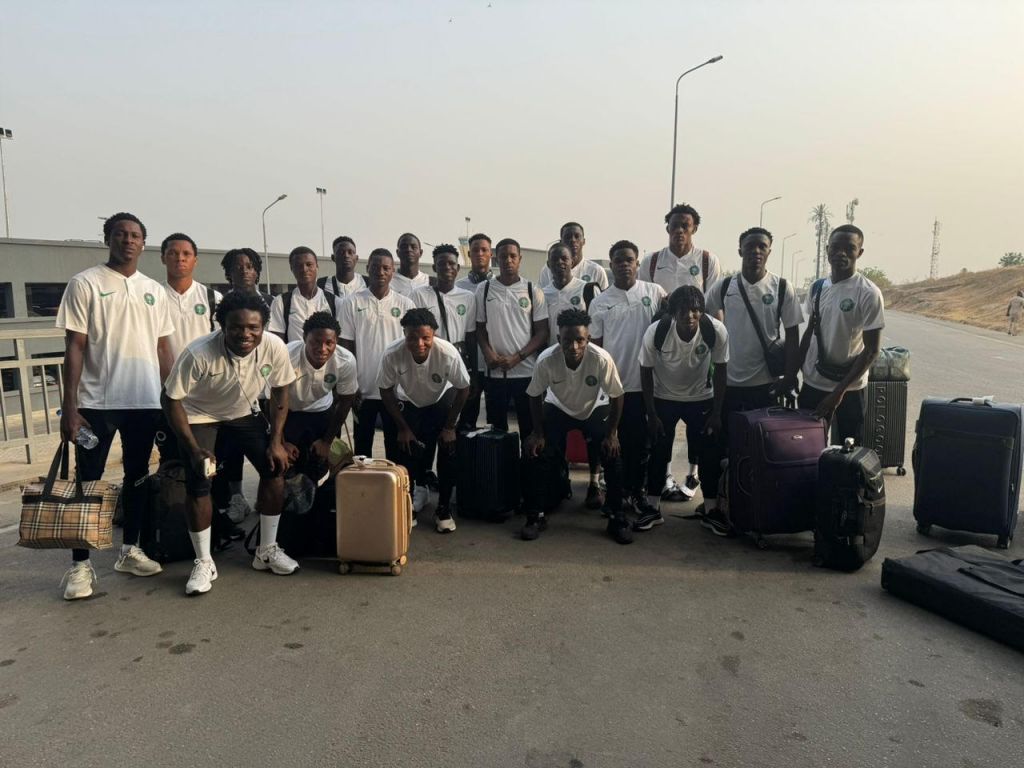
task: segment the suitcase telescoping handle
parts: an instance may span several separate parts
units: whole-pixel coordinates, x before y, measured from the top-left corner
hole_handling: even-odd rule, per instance
[[[354,456],[353,460],[355,467],[360,469],[376,467],[391,467],[398,466],[393,462],[386,459],[382,459],[364,456]]]

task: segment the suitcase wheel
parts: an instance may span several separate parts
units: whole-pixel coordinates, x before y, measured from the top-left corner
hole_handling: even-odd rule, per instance
[[[760,550],[767,550],[769,547],[769,541],[762,536],[759,536],[755,541],[756,546]]]
[[[916,527],[918,533],[924,535],[928,535],[931,529],[931,525],[924,523],[918,523]]]
[[[399,576],[402,572],[402,566],[396,563],[390,567],[390,574],[393,576]]]
[[[352,564],[345,562],[340,562],[338,566],[338,570],[339,574],[344,575],[349,574],[352,570]]]
[[[897,476],[904,476],[907,474],[906,470],[904,466],[899,466],[896,471]]]
[[[403,555],[399,560],[397,564],[403,566],[407,564],[407,556]]]
[[[1002,549],[1008,549],[1012,538],[1005,536],[999,536],[997,542],[997,548]]]

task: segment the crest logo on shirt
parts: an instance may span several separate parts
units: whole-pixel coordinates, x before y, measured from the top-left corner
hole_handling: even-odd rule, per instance
[[[699,343],[695,349],[696,354],[699,356],[704,356],[707,354],[708,350],[707,346],[703,343]]]
[[[264,377],[268,377],[272,370],[272,366],[269,364],[264,364],[260,369],[260,374]]]
[[[770,294],[766,294],[762,297],[762,301],[767,307],[773,304],[775,299],[774,295]]]
[[[651,301],[650,297],[646,296],[644,296],[641,300],[642,305],[646,307],[650,307],[651,305]]]
[[[442,379],[440,375],[437,373],[433,373],[431,376],[431,380],[435,383],[441,383]]]
[[[467,310],[466,306],[463,304],[459,304],[456,308],[456,313],[461,316],[463,316],[466,314]]]
[[[578,306],[580,302],[580,297],[578,296],[574,296],[570,299],[570,303],[575,306]]]
[[[398,307],[394,307],[390,310],[390,314],[394,317],[398,318],[400,316],[401,312],[399,308]]]
[[[206,313],[207,309],[204,304],[199,303],[194,306],[194,310],[195,314],[202,316]]]
[[[854,306],[854,301],[850,298],[844,298],[840,303],[839,307],[843,312],[847,312],[852,310]]]
[[[696,277],[701,272],[700,267],[695,264],[689,268],[690,275]]]
[[[336,375],[329,373],[324,376],[324,383],[329,386],[335,384],[337,380]]]
[[[143,297],[144,301],[147,305],[152,306],[155,304],[155,298],[153,294],[146,292]]]
[[[585,379],[585,383],[589,386],[597,386],[597,378],[592,375],[588,375]]]
[[[525,297],[521,297],[518,301],[520,307],[526,309],[529,305],[529,300]]]

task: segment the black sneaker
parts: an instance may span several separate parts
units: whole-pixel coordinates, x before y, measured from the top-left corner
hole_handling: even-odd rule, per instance
[[[610,537],[619,544],[629,544],[633,542],[634,538],[628,521],[623,514],[620,512],[613,514],[609,513],[609,520],[607,530]]]
[[[588,485],[585,503],[585,508],[593,510],[600,509],[604,506],[606,497],[605,492],[601,490],[600,485],[592,483]]]
[[[520,532],[521,538],[525,541],[530,541],[535,540],[539,537],[541,530],[540,523],[542,522],[536,517],[529,517]]]
[[[538,530],[542,532],[547,530],[548,526],[548,522],[545,514],[542,511],[537,518],[537,522]]]
[[[716,508],[704,512],[700,519],[700,524],[714,534],[721,537],[731,537],[735,535],[731,525],[725,514],[720,510]]]
[[[655,526],[663,524],[664,519],[660,511],[652,506],[644,499],[638,499],[633,502],[638,515],[633,524],[633,529],[637,531],[645,531],[649,530]]]
[[[446,504],[436,507],[434,520],[436,532],[444,534],[453,532],[457,529],[452,515],[450,509]]]

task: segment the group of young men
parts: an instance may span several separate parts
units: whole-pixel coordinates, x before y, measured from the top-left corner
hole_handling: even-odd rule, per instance
[[[56,324],[67,332],[61,435],[74,441],[84,427],[100,438],[97,448],[76,450],[83,481],[101,478],[114,432],[121,432],[124,460],[124,541],[114,569],[142,577],[162,571],[138,545],[149,456],[156,439],[162,458],[177,457],[184,465],[190,535],[196,555],[185,593],[206,593],[218,574],[211,554],[219,541],[239,536],[227,514],[246,505],[240,486],[243,455],[258,472],[259,541],[252,567],[286,576],[299,566],[276,542],[288,469],[326,468],[330,447],[351,412],[356,455],[373,455],[376,424],[382,427],[385,456],[409,468],[415,514],[426,507],[436,459],[435,529],[446,534],[456,529],[451,509],[457,434],[476,428],[483,394],[488,425],[508,430],[508,409],[514,406],[523,452],[523,540],[534,540],[548,526],[544,511],[553,484],[566,482],[563,459],[570,431],[582,432],[590,466],[586,506],[604,511],[610,536],[621,544],[663,522],[660,503],[703,493],[702,524],[719,535],[730,535],[729,519],[717,509],[719,464],[725,453],[729,412],[768,406],[796,390],[798,373],[804,376],[798,402],[830,420],[840,435],[862,440],[867,369],[877,353],[883,321],[881,293],[856,270],[864,235],[850,224],[836,228],[827,243],[831,276],[813,284],[802,309],[795,289],[766,268],[773,238],[759,226],[739,236],[740,273],[723,277],[718,257],[692,243],[701,216],[685,203],[665,215],[668,247],[642,258],[637,245],[622,239],[609,249],[610,272],[583,257],[584,229],[573,221],[563,226],[537,284],[520,275],[521,250],[517,241],[476,234],[469,241],[470,274],[460,279],[460,252],[450,244],[433,248],[433,277],[419,270],[423,246],[413,233],[400,236],[395,257],[384,247],[371,250],[362,276],[355,241],[344,235],[331,243],[335,274],[320,279],[316,253],[299,246],[288,257],[296,288],[273,298],[258,292],[261,258],[250,248],[231,249],[221,261],[231,290],[223,296],[192,279],[198,248],[187,234],[171,234],[160,245],[168,280],[161,285],[137,270],[147,231],[135,215],[118,212],[103,225],[109,261],[73,276],[62,300]],[[63,596],[72,600],[90,595],[96,577],[85,550],[74,550]],[[669,472],[678,422],[686,424],[689,464],[682,487]],[[806,316],[810,327],[801,342],[797,328]]]

